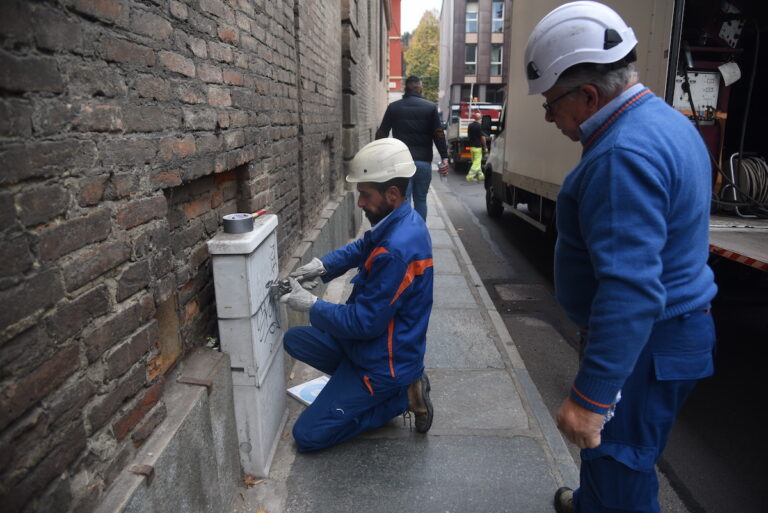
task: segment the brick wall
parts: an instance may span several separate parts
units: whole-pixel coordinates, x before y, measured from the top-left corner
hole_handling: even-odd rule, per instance
[[[319,218],[327,201],[344,189],[343,162],[370,139],[385,106],[386,76],[379,75],[375,41],[386,46],[385,2],[366,0],[319,1],[277,0],[5,0],[0,3],[0,279],[0,509],[4,511],[91,511],[116,475],[165,416],[162,392],[165,374],[192,349],[217,336],[212,275],[205,243],[219,228],[222,214],[266,208],[279,216],[279,256],[289,255]],[[355,26],[350,39],[349,4],[355,4]],[[353,138],[342,137],[342,126],[354,128]],[[354,110],[345,99],[355,96]]]

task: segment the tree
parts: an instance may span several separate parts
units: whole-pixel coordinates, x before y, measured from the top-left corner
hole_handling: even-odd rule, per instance
[[[439,29],[437,12],[433,10],[427,10],[423,16],[411,37],[404,55],[406,64],[404,74],[408,76],[415,75],[421,77],[424,89],[424,97],[432,101],[438,101],[439,75]]]

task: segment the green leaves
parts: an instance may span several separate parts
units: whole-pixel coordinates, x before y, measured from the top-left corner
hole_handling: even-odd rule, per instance
[[[405,65],[404,76],[415,75],[421,77],[424,90],[424,97],[436,103],[438,99],[439,77],[439,25],[436,11],[430,10],[425,12],[418,26],[414,31],[407,48],[404,53]]]

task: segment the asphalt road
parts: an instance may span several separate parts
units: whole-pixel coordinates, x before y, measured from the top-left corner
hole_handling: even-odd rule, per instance
[[[701,382],[682,411],[658,468],[661,486],[660,499],[664,513],[755,513],[768,511],[768,496],[761,490],[768,474],[763,463],[768,453],[768,444],[758,417],[765,401],[761,370],[768,348],[768,291],[754,292],[754,283],[724,262],[719,264],[718,275],[737,277],[721,283],[721,293],[713,308],[718,329],[719,347],[716,362],[716,376]],[[489,219],[485,212],[484,189],[482,183],[466,183],[463,175],[452,171],[446,184],[436,179],[433,184],[498,310],[501,314],[533,379],[553,416],[567,392],[577,368],[576,329],[560,309],[553,296],[551,245],[543,234],[507,210],[500,219]],[[578,447],[569,447],[578,465]]]

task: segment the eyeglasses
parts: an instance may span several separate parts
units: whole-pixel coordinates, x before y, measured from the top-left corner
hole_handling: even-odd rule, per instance
[[[580,90],[580,85],[575,87],[556,97],[556,98],[549,102],[542,104],[542,106],[548,114],[551,114],[551,110],[553,105],[557,102],[569,95]]]

